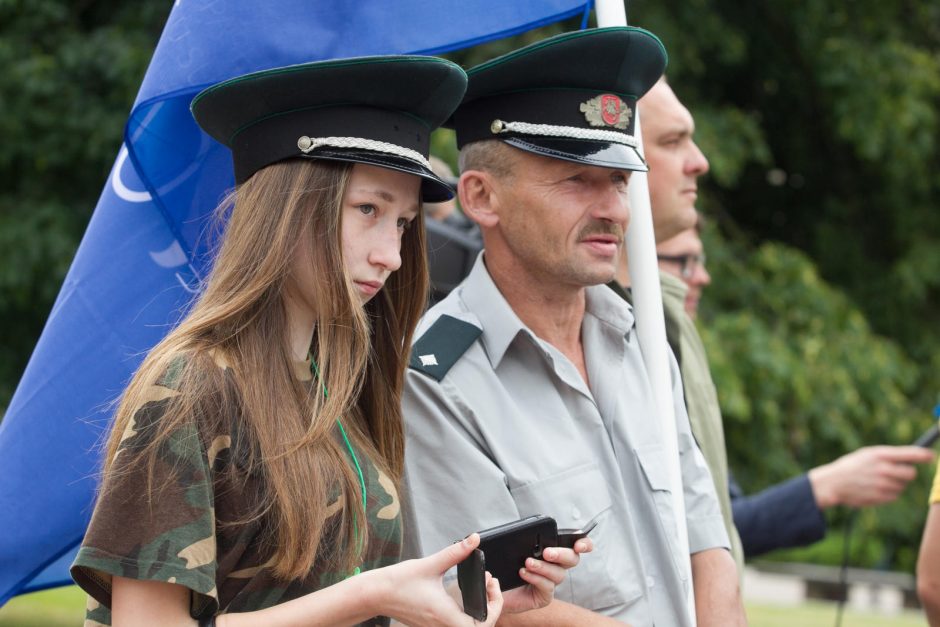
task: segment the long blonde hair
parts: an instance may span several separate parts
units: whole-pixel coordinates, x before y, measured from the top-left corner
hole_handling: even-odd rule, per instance
[[[402,475],[404,447],[400,399],[413,331],[427,301],[428,279],[422,216],[403,236],[400,268],[364,308],[344,265],[341,241],[342,200],[352,165],[325,161],[289,160],[265,167],[243,183],[219,211],[231,212],[213,268],[201,296],[183,322],[150,352],[130,383],[119,404],[106,455],[105,479],[111,474],[122,436],[136,412],[149,400],[147,391],[181,361],[177,390],[146,448],[138,453],[148,465],[148,494],[155,495],[153,477],[159,447],[174,431],[190,423],[203,429],[234,427],[249,444],[243,472],[261,477],[250,514],[233,524],[262,519],[275,575],[286,580],[304,578],[319,555],[349,573],[369,540],[359,481],[345,444],[335,436],[339,418],[355,444],[364,449],[397,485]],[[298,381],[290,355],[284,294],[292,260],[304,237],[311,238],[316,280],[316,323],[311,351],[319,370],[319,385]],[[329,503],[338,493],[343,503],[337,543],[320,546]],[[225,372],[212,364],[221,358],[232,366]]]

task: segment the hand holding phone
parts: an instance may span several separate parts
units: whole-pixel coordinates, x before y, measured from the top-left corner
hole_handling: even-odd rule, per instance
[[[458,565],[458,582],[463,600],[465,613],[479,620],[485,620],[486,611],[485,576],[486,571],[499,580],[501,590],[505,592],[526,584],[519,574],[528,557],[542,559],[543,548],[555,547],[572,548],[577,541],[588,536],[597,524],[597,515],[580,529],[568,529],[558,530],[556,521],[549,516],[535,515],[481,531],[479,548],[469,557]]]

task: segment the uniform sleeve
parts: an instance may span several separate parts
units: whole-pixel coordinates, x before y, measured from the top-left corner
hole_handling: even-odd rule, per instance
[[[681,380],[675,359],[670,355],[673,390],[673,398],[680,457],[690,554],[713,548],[725,548],[730,550],[730,543],[715,491],[714,483],[704,458],[693,437],[684,401]]]
[[[450,394],[445,391],[446,381],[442,384],[424,375],[409,370],[403,397],[403,413],[406,429],[405,471],[404,558],[420,557],[437,551],[471,533],[519,518],[519,512],[507,486],[505,475],[487,455],[475,436],[471,411],[451,389]]]
[[[776,549],[808,545],[822,539],[826,532],[826,520],[816,503],[808,477],[804,474],[766,489],[754,495],[748,496],[741,494],[740,489],[732,493],[732,508],[735,526],[738,530],[746,557],[751,558]]]
[[[192,590],[190,613],[196,618],[218,610],[216,584],[216,548],[213,490],[207,453],[195,426],[183,426],[170,435],[158,451],[153,475],[152,492],[148,492],[148,464],[136,455],[151,439],[175,391],[166,387],[152,386],[150,399],[135,414],[124,434],[111,472],[104,483],[89,526],[71,572],[77,584],[104,606],[111,608],[112,577],[116,575],[132,579],[176,583]]]

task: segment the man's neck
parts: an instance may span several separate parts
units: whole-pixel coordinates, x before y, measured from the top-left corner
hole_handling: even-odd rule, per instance
[[[552,345],[569,358],[581,373],[584,380],[588,382],[581,339],[581,328],[586,306],[586,293],[584,287],[560,285],[550,276],[542,276],[496,255],[484,258],[490,276],[516,315],[536,336]]]
[[[624,244],[615,275],[615,280],[619,285],[625,289],[629,288],[631,284],[630,277],[629,268],[626,251],[626,247]]]

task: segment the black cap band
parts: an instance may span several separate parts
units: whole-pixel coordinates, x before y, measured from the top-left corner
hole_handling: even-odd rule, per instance
[[[461,106],[452,117],[459,149],[466,144],[487,139],[506,139],[514,137],[532,137],[532,133],[505,130],[501,132],[494,132],[493,123],[497,121],[506,122],[523,122],[527,124],[567,127],[569,134],[563,135],[561,129],[553,135],[559,137],[577,138],[579,129],[608,131],[623,135],[623,144],[633,144],[636,98],[632,96],[584,90],[564,89],[545,89],[536,91],[505,93],[479,99]]]
[[[231,141],[236,182],[241,183],[262,167],[289,158],[316,157],[316,150],[305,154],[298,145],[299,138],[304,135],[314,139],[329,137],[354,137],[389,143],[425,155],[429,152],[430,130],[419,120],[396,111],[388,111],[372,107],[348,106],[319,107],[282,113],[259,120],[237,131]]]

